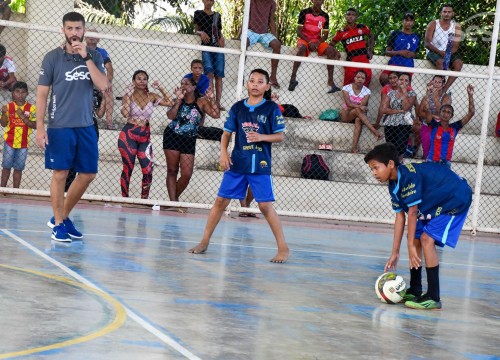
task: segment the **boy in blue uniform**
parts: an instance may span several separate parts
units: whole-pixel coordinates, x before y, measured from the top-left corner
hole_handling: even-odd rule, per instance
[[[255,69],[251,72],[247,85],[249,97],[234,104],[231,109],[224,125],[224,133],[221,140],[221,148],[220,165],[225,172],[217,197],[211,210],[201,242],[195,247],[189,250],[190,253],[201,254],[206,252],[212,235],[225,209],[233,198],[241,200],[245,198],[248,185],[250,187],[262,213],[268,222],[277,242],[278,252],[271,262],[280,263],[286,262],[289,256],[289,250],[285,240],[280,220],[272,204],[274,200],[273,186],[271,174],[271,144],[283,141],[285,126],[283,117],[276,103],[263,98],[265,92],[270,88],[269,75],[265,70]],[[233,132],[236,136],[234,148],[230,158],[227,149]]]
[[[442,247],[446,245],[455,248],[472,200],[472,191],[465,179],[461,178],[448,168],[436,163],[411,163],[404,165],[399,164],[398,152],[393,144],[386,143],[377,146],[365,156],[364,160],[370,168],[375,178],[380,182],[388,182],[392,206],[396,213],[392,254],[385,266],[385,271],[394,270],[397,265],[400,247],[404,231],[406,218],[405,213],[408,213],[408,223],[407,236],[410,270],[410,286],[404,299],[406,306],[416,309],[433,310],[441,309],[439,282],[439,262],[435,245]],[[426,294],[422,295],[421,266],[421,259],[422,249],[424,254],[427,275],[428,289]]]

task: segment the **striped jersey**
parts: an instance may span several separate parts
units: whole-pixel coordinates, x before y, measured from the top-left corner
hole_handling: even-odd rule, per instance
[[[347,54],[347,61],[352,61],[356,62],[369,63],[367,48],[366,36],[371,34],[370,29],[366,25],[362,24],[357,24],[353,27],[346,27],[342,30],[336,33],[332,40],[336,42],[342,42],[343,45]]]
[[[434,119],[428,124],[431,128],[431,145],[427,160],[438,162],[444,160],[451,161],[455,140],[457,135],[459,131],[463,126],[461,121],[457,121],[453,123],[450,123],[448,128],[444,129],[440,123]]]
[[[11,147],[15,149],[27,148],[29,143],[29,136],[32,131],[16,113],[17,109],[21,108],[26,116],[28,116],[30,121],[36,122],[36,107],[27,102],[23,105],[19,106],[15,102],[11,102],[7,105],[8,109],[8,122],[4,134],[5,142]]]

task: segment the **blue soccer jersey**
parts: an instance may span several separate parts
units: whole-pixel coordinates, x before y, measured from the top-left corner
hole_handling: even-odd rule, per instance
[[[397,212],[403,211],[407,212],[410,206],[418,205],[420,219],[431,219],[442,214],[448,214],[452,215],[461,213],[469,208],[472,201],[472,191],[466,180],[460,177],[447,167],[437,163],[427,162],[423,163],[412,163],[398,166],[398,177],[397,181],[389,181],[389,192],[391,197],[393,209]]]
[[[417,52],[419,47],[420,41],[419,37],[415,34],[407,34],[399,30],[397,31],[392,31],[389,37],[387,47],[391,47],[393,51],[408,50],[412,52]],[[410,67],[414,67],[414,58],[408,58],[398,55],[396,55],[391,57],[388,64],[390,65]]]
[[[224,130],[231,133],[235,133],[235,145],[231,155],[232,163],[231,170],[237,173],[256,174],[270,174],[272,162],[271,155],[271,143],[267,142],[249,143],[246,137],[246,132],[256,132],[260,134],[273,134],[285,131],[285,123],[281,112],[277,104],[271,101],[264,100],[260,103],[254,106],[249,105],[246,99],[234,104],[231,108],[228,116],[224,125]]]

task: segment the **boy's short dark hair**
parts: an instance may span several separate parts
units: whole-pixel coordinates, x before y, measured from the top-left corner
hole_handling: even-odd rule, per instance
[[[6,56],[6,50],[5,46],[0,44],[0,57],[2,57]]]
[[[357,10],[355,8],[351,7],[346,10],[346,15],[347,13],[348,12],[353,12],[357,14]]]
[[[252,70],[249,76],[250,76],[254,73],[258,73],[264,75],[266,79],[266,83],[269,83],[270,79],[269,74],[266,70],[259,68],[257,68]]]
[[[194,59],[193,61],[192,59],[191,66],[190,64],[191,68],[192,68],[194,64],[201,64],[203,67],[203,63],[202,60],[198,59]]]
[[[72,22],[82,22],[84,26],[85,24],[85,19],[82,14],[81,14],[77,12],[69,12],[64,15],[62,21],[64,27],[65,22],[69,21]]]
[[[12,91],[13,93],[16,89],[20,89],[25,90],[28,92],[28,87],[26,82],[18,81],[12,86]]]
[[[389,161],[392,160],[396,166],[399,166],[399,155],[397,149],[392,143],[388,142],[387,143],[381,144],[374,147],[369,153],[365,155],[364,159],[365,163],[367,163],[372,160],[388,165]]]
[[[448,8],[447,7],[452,9],[453,11],[453,7],[450,3],[446,3],[441,6],[441,12],[444,8]]]

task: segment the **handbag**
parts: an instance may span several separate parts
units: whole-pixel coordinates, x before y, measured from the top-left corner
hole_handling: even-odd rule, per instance
[[[339,112],[337,109],[327,109],[320,114],[319,118],[320,120],[329,121],[338,121],[340,117],[340,113]]]

